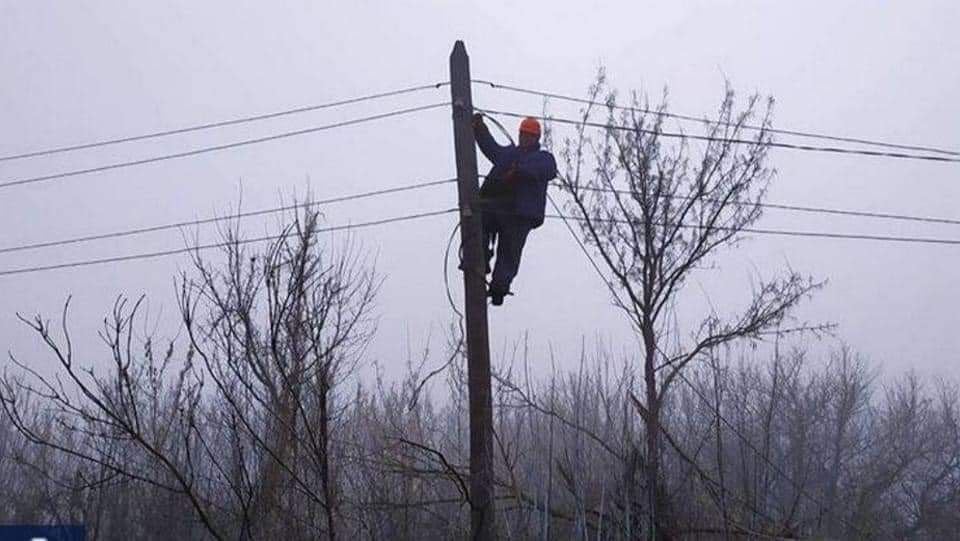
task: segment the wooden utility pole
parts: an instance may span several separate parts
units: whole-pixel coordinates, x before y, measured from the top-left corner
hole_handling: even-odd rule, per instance
[[[461,245],[463,250],[462,270],[464,279],[470,430],[470,490],[472,539],[482,541],[494,540],[495,536],[492,406],[485,273],[485,257],[482,237],[481,216],[476,205],[478,197],[478,171],[472,120],[473,115],[469,61],[463,42],[457,40],[450,57],[450,77],[460,216]]]

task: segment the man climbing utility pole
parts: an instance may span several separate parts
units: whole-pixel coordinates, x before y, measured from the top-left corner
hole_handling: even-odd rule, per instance
[[[488,273],[492,270],[492,278],[488,293],[494,306],[502,306],[505,296],[511,294],[510,286],[519,269],[521,255],[529,233],[543,224],[549,182],[558,176],[555,158],[551,153],[540,148],[541,127],[539,121],[531,117],[526,118],[520,123],[518,143],[502,146],[495,141],[484,122],[482,114],[476,113],[473,118],[474,134],[480,149],[493,165],[480,189],[480,196],[483,212],[482,226]],[[493,244],[496,245],[496,266],[491,270],[489,263],[494,254]]]
[[[473,113],[469,61],[463,42],[457,40],[450,57],[450,79],[457,172],[463,261],[462,267],[464,279],[470,430],[470,491],[472,540],[487,541],[495,539],[495,524],[493,474],[492,405],[485,276],[485,256],[482,241],[481,216],[477,210],[478,188],[478,176],[474,134],[471,120]]]

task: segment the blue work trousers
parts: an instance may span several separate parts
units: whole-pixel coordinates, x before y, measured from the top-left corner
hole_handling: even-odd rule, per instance
[[[493,211],[486,211],[483,215],[483,227],[485,251],[488,270],[490,266],[490,262],[496,252],[496,259],[490,286],[490,290],[505,293],[510,291],[510,285],[518,272],[523,248],[528,234],[536,225],[536,220],[527,217]]]

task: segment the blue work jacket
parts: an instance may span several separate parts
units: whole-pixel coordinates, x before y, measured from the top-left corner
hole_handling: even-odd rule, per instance
[[[522,148],[512,144],[507,146],[499,145],[486,128],[476,132],[476,140],[482,152],[493,165],[487,176],[486,183],[503,183],[504,191],[510,195],[503,203],[505,212],[510,212],[532,220],[537,227],[544,222],[546,196],[549,182],[558,176],[555,159],[551,153],[540,149],[539,143],[530,147]],[[507,174],[511,169],[515,172],[507,178]]]

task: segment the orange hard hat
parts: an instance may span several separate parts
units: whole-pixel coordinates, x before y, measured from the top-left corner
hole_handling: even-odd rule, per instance
[[[522,120],[520,124],[519,131],[521,133],[526,133],[535,135],[539,136],[541,133],[541,127],[539,122],[536,118],[528,117]]]

